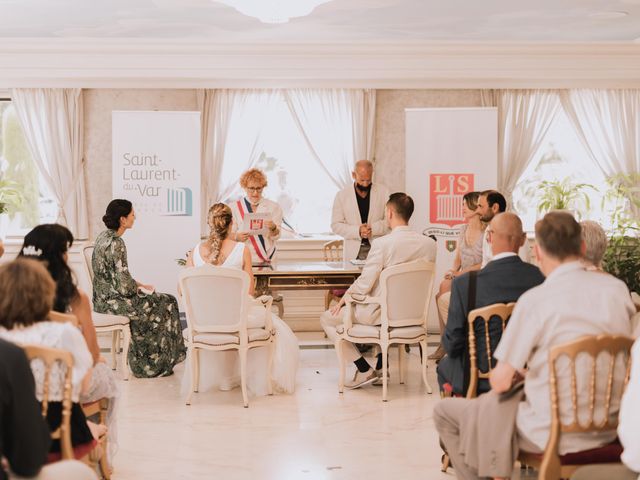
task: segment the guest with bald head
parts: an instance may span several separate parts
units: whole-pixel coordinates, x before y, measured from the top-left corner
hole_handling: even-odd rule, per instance
[[[331,224],[332,232],[344,238],[344,257],[348,260],[357,258],[362,260],[366,258],[371,246],[372,240],[389,232],[389,228],[385,220],[385,205],[389,197],[388,189],[384,185],[373,182],[373,164],[368,160],[360,160],[355,163],[352,175],[355,184],[346,187],[336,195],[333,206]]]
[[[492,253],[492,259],[483,269],[466,273],[455,278],[452,284],[451,299],[446,326],[442,341],[446,354],[437,367],[438,380],[442,390],[455,394],[464,395],[468,386],[469,365],[468,360],[468,314],[471,310],[497,303],[515,302],[525,291],[544,282],[544,277],[536,266],[522,261],[517,252],[526,240],[520,218],[513,213],[505,212],[495,215],[486,230]],[[495,350],[502,334],[501,323],[496,319],[492,319],[489,324],[489,332],[491,351]],[[480,340],[477,345],[477,356],[480,368],[488,370],[486,363],[486,343]],[[490,389],[487,380],[481,380],[478,386],[478,393],[484,393]],[[476,332],[476,338],[484,340],[484,326]]]

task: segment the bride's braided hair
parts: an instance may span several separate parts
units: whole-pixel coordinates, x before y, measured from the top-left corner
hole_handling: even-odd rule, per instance
[[[208,261],[217,266],[221,249],[222,241],[229,235],[233,217],[230,207],[223,203],[216,203],[209,209],[208,216],[208,224],[210,228],[210,232],[207,241],[210,251]]]

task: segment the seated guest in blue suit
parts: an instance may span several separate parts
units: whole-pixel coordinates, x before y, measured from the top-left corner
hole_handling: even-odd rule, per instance
[[[469,377],[468,336],[468,314],[471,310],[497,303],[515,302],[525,291],[544,282],[544,276],[536,266],[522,261],[518,255],[519,250],[526,240],[521,221],[517,215],[506,212],[495,215],[486,231],[492,248],[493,258],[487,265],[479,271],[466,273],[455,278],[452,287],[448,318],[442,342],[447,355],[441,360],[437,368],[438,380],[441,389],[452,390],[453,394],[465,395],[468,384]],[[494,352],[502,334],[501,327],[497,319],[490,321],[489,332],[491,348]],[[477,344],[478,365],[483,371],[487,370],[485,341]],[[487,380],[479,380],[478,393],[484,393],[490,389]],[[475,275],[475,296],[470,294],[471,275]],[[476,338],[484,339],[484,326],[480,323]]]

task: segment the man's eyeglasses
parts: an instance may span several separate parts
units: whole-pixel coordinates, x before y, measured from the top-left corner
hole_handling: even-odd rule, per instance
[[[258,193],[263,191],[264,189],[264,187],[247,187],[246,190],[249,191]]]

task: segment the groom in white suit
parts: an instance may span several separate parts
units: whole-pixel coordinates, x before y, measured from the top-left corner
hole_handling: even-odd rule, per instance
[[[367,160],[359,160],[355,165],[352,175],[354,182],[336,194],[333,207],[331,224],[332,232],[344,238],[344,256],[345,260],[360,259],[365,259],[370,248],[370,243],[373,239],[386,234],[388,230],[385,220],[385,204],[389,196],[388,190],[383,184],[372,184],[373,164]]]
[[[413,199],[404,193],[393,193],[386,202],[385,215],[391,230],[390,234],[374,240],[360,276],[346,292],[353,296],[376,296],[380,294],[381,287],[379,283],[380,274],[385,268],[423,258],[434,263],[436,256],[436,246],[435,241],[410,229],[408,223],[414,209]],[[346,342],[344,351],[346,359],[355,363],[357,369],[353,382],[347,385],[347,388],[358,388],[377,380],[382,366],[382,359],[380,353],[375,369],[370,366],[352,343]],[[344,298],[339,303],[321,315],[320,320],[327,337],[335,342],[337,338],[336,326],[342,325]],[[380,325],[380,306],[373,304],[356,304],[354,324]]]

